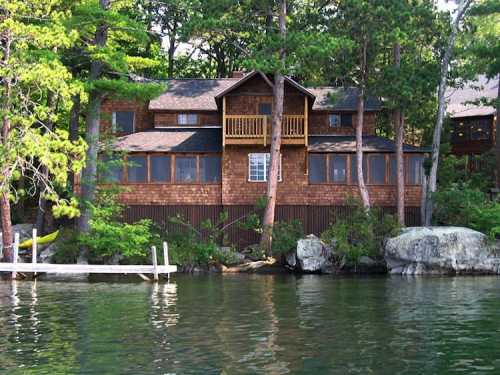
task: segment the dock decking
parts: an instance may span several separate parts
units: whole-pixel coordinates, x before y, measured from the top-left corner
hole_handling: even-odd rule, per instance
[[[4,262],[0,262],[0,272],[11,272],[13,280],[17,277],[17,273],[31,273],[35,276],[39,273],[74,274],[137,274],[144,280],[151,281],[145,274],[153,274],[153,281],[159,281],[159,274],[168,274],[177,272],[177,266],[169,264],[168,246],[167,242],[163,242],[163,251],[164,265],[158,265],[157,253],[155,245],[151,247],[152,265],[104,265],[82,264],[60,264],[38,263],[37,258],[37,234],[36,229],[33,230],[32,253],[32,263],[18,263],[19,253],[19,232],[14,235],[14,247],[13,262],[9,263]]]

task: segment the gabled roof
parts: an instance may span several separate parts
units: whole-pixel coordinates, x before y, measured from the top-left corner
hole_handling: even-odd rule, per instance
[[[224,78],[222,79],[173,79],[165,81],[167,85],[167,90],[157,98],[153,99],[149,102],[149,109],[154,111],[159,110],[200,110],[215,111],[218,109],[215,97],[220,93],[233,85],[241,79],[239,78]]]
[[[356,140],[355,136],[310,136],[308,150],[310,152],[341,152],[350,153],[356,151]],[[395,142],[387,138],[376,136],[363,136],[363,152],[387,152],[392,153],[396,151]],[[424,153],[432,151],[429,148],[417,147],[407,144],[403,144],[403,152],[408,153]]]
[[[169,129],[159,130],[155,130],[145,131],[120,137],[114,142],[113,147],[114,151],[139,152],[222,152],[222,134],[221,129],[195,129],[191,130],[179,129]]]
[[[496,111],[495,107],[478,104],[472,104],[471,102],[478,101],[483,98],[494,99],[498,96],[498,79],[489,80],[483,75],[479,75],[476,80],[467,82],[463,88],[449,88],[446,93],[449,103],[447,107],[447,111],[452,118],[459,118],[477,116],[482,116],[493,115]]]
[[[221,98],[226,95],[230,92],[239,87],[252,78],[259,75],[263,78],[263,80],[271,86],[272,84],[267,76],[263,73],[259,71],[253,71],[244,75],[240,80],[236,82],[225,90],[219,93],[215,98]],[[314,99],[314,95],[307,89],[289,77],[285,76],[285,81],[298,90],[304,94]]]
[[[327,86],[308,88],[311,93],[315,95],[316,99],[312,108],[314,110],[327,110],[352,111],[356,110],[358,91],[358,89],[353,87],[346,88]],[[365,111],[377,111],[381,109],[381,102],[375,97],[370,97],[370,96],[365,99]]]

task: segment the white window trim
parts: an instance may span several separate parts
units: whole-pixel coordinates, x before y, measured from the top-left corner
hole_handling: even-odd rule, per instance
[[[136,114],[135,111],[113,111],[112,114],[112,129],[111,127],[112,133],[116,133],[117,130],[116,125],[116,113],[119,112],[131,112],[133,113],[132,128],[132,133],[136,133],[135,132]]]
[[[332,128],[336,128],[334,129],[340,128],[342,127],[341,120],[341,116],[340,114],[331,113],[328,117],[329,127]],[[333,115],[334,116],[338,117],[338,125],[336,126],[332,125],[331,119]]]
[[[187,126],[191,126],[200,124],[199,123],[199,117],[198,113],[192,113],[185,112],[181,113],[178,113],[177,116],[177,121],[178,125]],[[195,122],[191,123],[188,122],[188,120],[190,116],[195,116],[196,120]],[[187,117],[186,118],[186,122],[184,123],[180,121],[180,118],[183,116]]]
[[[267,163],[268,162],[264,163],[264,180],[252,180],[251,177],[251,164],[250,160],[252,156],[257,155],[269,155],[269,159],[270,157],[270,153],[249,153],[248,156],[248,176],[247,181],[249,182],[256,183],[260,183],[267,182]],[[280,159],[278,175],[278,181],[281,182],[283,181],[282,176],[282,155],[280,152]]]

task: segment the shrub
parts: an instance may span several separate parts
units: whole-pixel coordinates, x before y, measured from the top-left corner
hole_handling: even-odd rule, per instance
[[[213,259],[218,247],[215,243],[210,240],[204,240],[199,237],[196,232],[187,228],[187,229],[170,234],[167,237],[169,245],[169,253],[172,263],[180,265],[206,265]]]
[[[273,231],[272,250],[274,255],[280,255],[285,254],[296,248],[297,242],[303,235],[303,228],[302,223],[297,219],[293,219],[291,223],[285,222],[276,222],[273,227]]]
[[[349,202],[353,209],[353,214],[349,220],[339,220],[334,223],[326,230],[321,235],[322,240],[335,246],[336,251],[340,256],[345,258],[348,262],[357,265],[361,256],[377,256],[385,238],[396,234],[400,228],[396,218],[392,215],[381,215],[380,211],[376,209],[367,210],[357,201],[350,199]]]
[[[471,187],[470,183],[453,183],[449,187],[438,190],[434,195],[435,208],[434,209],[434,224],[443,225],[462,226],[471,228],[482,232],[492,237],[494,237],[500,234],[500,202],[491,201],[482,191],[477,188]]]
[[[123,211],[123,206],[117,203],[117,192],[112,190],[100,190],[98,194],[96,202],[92,207],[93,214],[90,224],[90,233],[78,236],[78,244],[85,246],[89,249],[89,260],[95,262],[102,262],[108,260],[116,254],[120,254],[124,257],[126,262],[139,263],[150,263],[150,251],[151,245],[160,245],[160,238],[151,220],[141,220],[133,224],[123,223],[121,219]]]

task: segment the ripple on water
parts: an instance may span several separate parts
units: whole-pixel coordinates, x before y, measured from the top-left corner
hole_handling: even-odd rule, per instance
[[[473,278],[337,278],[314,276],[297,277],[271,276],[188,277],[179,275],[169,284],[123,283],[0,282],[0,373],[19,374],[289,374],[393,374],[500,373],[500,279],[495,277]]]

